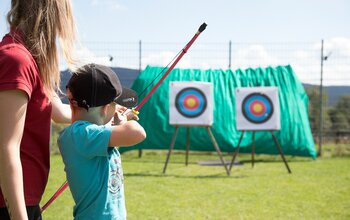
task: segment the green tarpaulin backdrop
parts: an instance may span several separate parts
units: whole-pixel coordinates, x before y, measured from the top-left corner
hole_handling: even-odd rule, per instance
[[[139,122],[145,129],[147,133],[147,139],[136,146],[128,148],[120,148],[121,152],[134,149],[161,149],[168,150],[175,127],[169,124],[169,81],[200,81],[213,83],[214,101],[214,122],[211,129],[216,140],[220,148],[223,152],[233,152],[238,143],[241,132],[236,130],[235,121],[235,88],[240,87],[267,86],[278,86],[281,117],[281,130],[274,132],[283,150],[284,154],[289,155],[307,156],[316,157],[313,140],[309,123],[307,108],[308,104],[308,98],[301,83],[299,82],[290,66],[279,66],[274,67],[240,70],[232,70],[210,69],[206,70],[196,69],[173,69],[151,97],[140,109]],[[164,68],[148,66],[135,80],[132,87],[139,95],[139,101],[141,101],[158,81],[160,76],[155,81],[155,77],[161,73]],[[190,133],[190,150],[197,151],[216,151],[205,128],[191,128]],[[279,154],[273,141],[271,134],[266,131],[258,131],[255,135],[255,152],[263,154]],[[245,132],[241,145],[240,152],[250,153],[252,144],[252,132]],[[175,145],[175,149],[185,149],[186,139],[186,128],[180,127]]]

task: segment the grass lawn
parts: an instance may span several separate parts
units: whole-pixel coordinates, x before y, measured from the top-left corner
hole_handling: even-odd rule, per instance
[[[288,174],[283,162],[279,156],[273,156],[255,155],[256,162],[254,168],[251,168],[250,155],[240,155],[237,159],[241,161],[244,165],[232,167],[231,176],[227,176],[222,166],[202,166],[197,163],[201,161],[219,160],[216,154],[202,154],[193,152],[189,153],[189,166],[184,166],[185,154],[176,152],[172,154],[165,175],[162,174],[167,151],[144,151],[140,159],[137,151],[123,153],[122,158],[125,180],[125,188],[128,219],[134,220],[161,219],[171,220],[188,219],[213,219],[217,220],[232,219],[325,219],[350,219],[350,156],[338,157],[324,156],[315,160],[298,157],[286,157],[293,174]],[[45,220],[72,219],[73,200],[68,189],[52,203],[42,215]],[[48,185],[42,203],[46,202],[61,185],[66,180],[60,155],[52,155],[51,160],[51,170]],[[228,155],[224,155],[227,161],[232,158]]]

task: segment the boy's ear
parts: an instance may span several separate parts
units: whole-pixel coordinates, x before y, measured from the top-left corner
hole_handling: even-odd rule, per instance
[[[102,116],[106,115],[108,112],[108,108],[110,104],[107,104],[101,107],[101,112]]]
[[[69,100],[69,105],[70,103],[71,108],[78,108],[79,107],[77,101],[73,100]]]

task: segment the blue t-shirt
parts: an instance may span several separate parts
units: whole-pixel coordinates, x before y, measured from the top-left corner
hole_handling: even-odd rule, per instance
[[[75,204],[73,214],[75,220],[86,219],[100,220],[110,219],[126,219],[126,214],[124,193],[123,174],[120,155],[117,149],[113,147],[108,147],[108,145],[112,129],[111,125],[96,125],[86,121],[76,121],[61,132],[58,141],[58,145],[64,162],[67,179]]]

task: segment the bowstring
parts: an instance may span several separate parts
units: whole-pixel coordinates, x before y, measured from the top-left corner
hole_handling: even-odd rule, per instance
[[[183,50],[184,49],[180,50],[168,64],[163,68],[151,82],[141,91],[143,92],[140,92],[138,96],[140,97],[140,96],[144,94],[142,93],[146,93],[145,92],[153,83],[157,78],[163,74],[170,64],[174,62],[174,61],[179,55]]]

